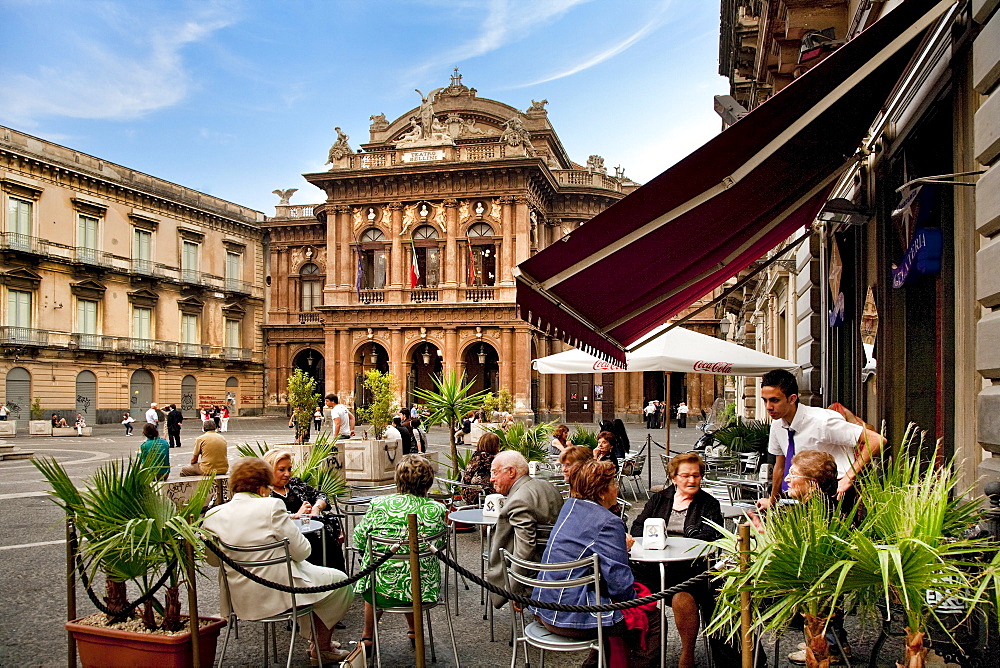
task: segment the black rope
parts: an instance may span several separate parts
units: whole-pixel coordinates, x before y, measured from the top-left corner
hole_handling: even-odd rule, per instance
[[[373,572],[398,553],[402,546],[402,541],[393,546],[378,560],[353,576],[341,581],[328,585],[309,587],[296,587],[266,580],[236,563],[213,542],[208,540],[203,540],[207,547],[225,564],[241,575],[252,581],[265,587],[286,593],[303,594],[321,593],[331,591],[352,585],[362,578]]]
[[[637,607],[661,600],[667,600],[675,594],[684,592],[701,582],[710,579],[714,575],[713,571],[707,569],[701,573],[660,592],[643,597],[620,602],[589,606],[561,604],[539,601],[507,591],[480,578],[443,553],[431,546],[432,553],[441,561],[464,577],[485,588],[489,591],[525,606],[529,605],[538,608],[567,612],[608,612]]]
[[[92,589],[79,553],[75,559],[80,576],[81,582],[91,601],[99,611],[117,620],[122,620],[127,618],[140,606],[152,598],[166,583],[176,566],[176,559],[171,561],[161,577],[154,586],[138,599],[120,610],[113,610],[104,604]]]

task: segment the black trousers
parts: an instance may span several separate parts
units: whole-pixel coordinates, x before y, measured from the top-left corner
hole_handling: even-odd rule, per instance
[[[168,442],[170,448],[176,447],[181,448],[180,429],[173,430],[169,428],[168,433]]]

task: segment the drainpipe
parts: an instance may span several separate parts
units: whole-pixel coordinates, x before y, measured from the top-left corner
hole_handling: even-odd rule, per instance
[[[828,325],[829,299],[827,244],[827,227],[825,223],[817,221],[820,246],[820,274],[818,282],[820,290],[820,317],[821,321],[820,332],[820,401],[819,405],[826,406],[826,393],[829,383],[829,329]]]

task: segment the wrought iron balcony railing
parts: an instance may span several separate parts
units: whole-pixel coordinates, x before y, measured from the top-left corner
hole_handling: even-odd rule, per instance
[[[180,269],[180,281],[188,284],[199,285],[203,284],[204,277],[201,271],[189,269]]]
[[[48,245],[47,241],[28,235],[10,232],[0,233],[0,249],[9,250],[38,255],[44,255],[48,254]]]
[[[78,263],[92,266],[107,267],[111,266],[111,259],[109,254],[103,251],[87,247],[76,247],[75,252],[75,261]]]
[[[226,292],[240,294],[244,294],[248,295],[251,294],[251,285],[249,282],[230,278],[226,278],[224,281],[225,286],[224,288]]]
[[[72,333],[70,340],[71,345],[80,350],[105,351],[109,351],[113,349],[113,338],[98,334]]]
[[[229,347],[227,346],[222,349],[221,357],[226,360],[243,361],[250,361],[252,356],[252,352],[250,349],[237,347]]]
[[[46,330],[41,330],[32,328],[15,326],[0,326],[0,343],[7,345],[43,346],[48,344],[49,332]]]
[[[157,269],[156,265],[152,260],[142,259],[136,259],[132,258],[130,266],[132,274],[152,277],[161,275],[161,272]]]
[[[178,343],[178,354],[180,357],[191,358],[205,358],[210,356],[210,346],[202,344],[182,343]]]

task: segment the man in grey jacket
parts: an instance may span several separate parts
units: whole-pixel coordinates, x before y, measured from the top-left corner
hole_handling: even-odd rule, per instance
[[[558,490],[546,481],[532,478],[528,475],[528,463],[522,455],[513,451],[503,451],[494,458],[491,468],[491,481],[498,493],[505,494],[507,498],[494,530],[486,577],[490,583],[503,588],[506,584],[500,549],[505,549],[514,556],[525,560],[540,561],[543,549],[536,540],[536,529],[539,524],[554,524],[563,505],[563,499]],[[491,593],[492,604],[497,608],[501,608],[506,599]],[[529,594],[524,587],[512,583],[512,591],[519,594]]]

